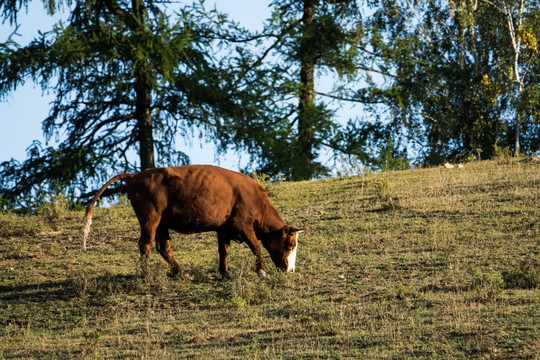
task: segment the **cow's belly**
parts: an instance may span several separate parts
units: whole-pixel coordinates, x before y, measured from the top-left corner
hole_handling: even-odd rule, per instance
[[[192,208],[189,212],[188,209],[182,210],[178,210],[169,212],[162,217],[162,224],[171,229],[178,232],[187,234],[204,232],[217,230],[225,225],[229,217],[226,213],[222,212],[202,211],[196,211]]]

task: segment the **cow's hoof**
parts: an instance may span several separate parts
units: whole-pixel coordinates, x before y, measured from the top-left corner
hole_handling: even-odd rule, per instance
[[[222,279],[223,280],[230,280],[231,278],[230,274],[227,272],[223,272],[225,273],[221,273]]]
[[[188,280],[192,281],[193,279],[193,277],[188,273],[184,271],[184,272],[181,273],[182,278],[186,279],[184,280]]]
[[[167,274],[171,279],[175,279],[182,278],[188,280],[193,280],[191,275],[188,273],[184,271],[181,272],[173,270],[167,273]]]
[[[267,275],[265,271],[261,269],[259,269],[258,272],[259,277],[265,278]]]

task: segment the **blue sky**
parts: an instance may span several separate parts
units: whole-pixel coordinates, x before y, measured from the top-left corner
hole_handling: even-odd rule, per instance
[[[54,93],[43,93],[39,86],[29,81],[21,87],[0,101],[0,163],[13,158],[21,162],[26,159],[26,150],[34,140],[38,140],[45,146],[46,142],[41,129],[41,122],[48,114],[50,107],[49,103],[54,99]],[[271,1],[253,0],[215,0],[204,3],[207,8],[216,7],[247,28],[254,30],[262,28],[262,22],[270,16],[271,11],[268,5]],[[207,143],[200,143],[196,137],[191,144],[184,144],[181,140],[176,145],[189,155],[192,163],[205,164],[214,164],[236,170],[245,165],[248,159],[247,155],[230,152],[217,158],[214,145]],[[52,25],[67,14],[61,14],[54,18],[48,17],[43,10],[42,1],[33,0],[30,4],[27,14],[19,18],[20,27],[18,33],[22,36],[17,39],[22,42],[28,42],[36,35],[38,30],[47,31],[51,29]],[[4,41],[13,30],[6,24],[0,24],[0,42]],[[55,139],[51,139],[47,145],[55,146]],[[319,82],[318,87],[326,91],[325,86]]]

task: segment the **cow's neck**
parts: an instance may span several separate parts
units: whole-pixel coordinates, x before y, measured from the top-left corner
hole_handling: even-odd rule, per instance
[[[282,230],[286,224],[281,217],[275,208],[271,205],[268,205],[265,210],[262,218],[258,225],[258,232],[262,234],[267,234]]]

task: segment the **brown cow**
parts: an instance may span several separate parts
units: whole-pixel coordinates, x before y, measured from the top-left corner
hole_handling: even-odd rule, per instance
[[[93,197],[86,210],[83,246],[86,250],[86,241],[90,227],[94,203],[109,185],[120,180],[126,181],[128,197],[139,221],[141,232],[139,244],[142,259],[148,258],[155,240],[158,251],[171,266],[173,273],[187,275],[176,261],[171,250],[169,228],[184,234],[216,231],[218,236],[219,256],[219,270],[223,277],[228,277],[227,257],[231,240],[247,243],[257,259],[256,266],[259,275],[265,276],[265,266],[261,253],[260,240],[269,253],[276,267],[294,273],[298,235],[302,230],[290,226],[285,223],[271,203],[266,193],[260,185],[248,176],[214,166],[196,165],[149,169],[137,174],[119,174],[108,181]]]

